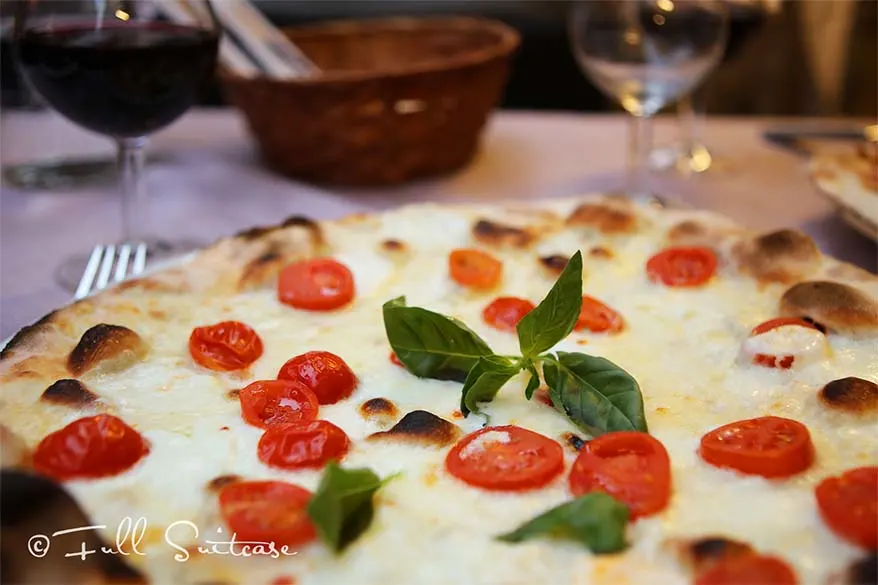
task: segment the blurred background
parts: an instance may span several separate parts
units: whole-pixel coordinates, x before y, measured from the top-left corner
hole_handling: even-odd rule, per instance
[[[730,0],[732,22],[729,46],[722,64],[712,72],[700,90],[700,100],[710,114],[798,116],[878,116],[878,0]],[[569,2],[561,0],[258,0],[254,2],[275,25],[286,26],[333,19],[407,15],[454,14],[487,16],[505,22],[520,31],[522,42],[514,64],[502,107],[518,109],[584,111],[595,112],[615,110],[619,107],[598,92],[576,67],[566,29]],[[6,29],[0,67],[3,106],[35,106],[35,98],[22,90],[8,49]],[[202,95],[202,105],[223,106],[222,95],[214,85]],[[0,16],[9,17],[9,2],[0,0]],[[60,4],[74,6],[76,0],[59,0]]]

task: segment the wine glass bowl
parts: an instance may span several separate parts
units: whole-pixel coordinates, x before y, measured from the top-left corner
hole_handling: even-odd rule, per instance
[[[723,52],[728,32],[728,10],[722,0],[639,0],[581,1],[574,4],[569,22],[571,42],[576,59],[583,72],[601,91],[618,102],[634,119],[635,129],[629,152],[629,194],[636,198],[655,199],[649,188],[648,160],[651,137],[650,118],[662,108],[692,90],[719,61]]]
[[[54,2],[50,0],[30,0],[16,4],[13,41],[16,54],[24,78],[49,106],[77,125],[113,139],[118,146],[122,197],[122,243],[144,241],[147,245],[147,256],[152,259],[177,255],[192,249],[192,243],[162,241],[145,232],[142,221],[149,212],[143,201],[144,151],[148,135],[170,124],[184,114],[197,101],[201,85],[213,74],[219,45],[219,27],[207,0],[193,12],[191,20],[184,23],[164,21],[156,8],[160,3],[131,0],[85,0],[78,2]],[[89,254],[84,253],[65,260],[56,272],[56,278],[63,287],[73,290],[84,269]]]

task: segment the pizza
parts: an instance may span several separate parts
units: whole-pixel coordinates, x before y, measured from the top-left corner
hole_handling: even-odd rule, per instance
[[[789,228],[757,235],[712,212],[653,208],[612,195],[525,203],[456,205],[421,204],[331,221],[292,217],[275,226],[254,228],[219,241],[187,260],[55,311],[14,335],[0,356],[3,466],[63,487],[82,514],[55,513],[37,494],[3,518],[40,514],[42,525],[4,523],[4,565],[9,582],[72,582],[78,568],[95,561],[84,582],[465,585],[672,583],[718,584],[865,583],[875,582],[878,511],[878,276],[823,255],[809,237]],[[81,561],[79,533],[54,533],[89,525],[106,548]],[[31,548],[35,530],[46,538],[39,550]],[[67,551],[77,565],[61,565]]]
[[[839,213],[853,226],[866,235],[878,242],[878,142],[862,142],[854,148],[824,153],[815,157],[811,165],[811,173],[814,180],[823,193],[830,197],[839,209]]]

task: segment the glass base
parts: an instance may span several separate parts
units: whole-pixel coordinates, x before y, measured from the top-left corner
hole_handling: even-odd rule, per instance
[[[200,248],[204,244],[191,240],[168,240],[148,238],[144,240],[147,244],[146,265],[146,271],[167,265]],[[75,291],[84,273],[91,254],[91,251],[66,258],[57,267],[54,274],[54,280],[60,287],[71,293]]]
[[[654,149],[650,154],[650,165],[653,169],[662,170],[668,170],[674,168],[683,174],[694,173],[701,173],[707,171],[713,164],[713,158],[707,147],[699,143],[687,148],[681,145],[677,145]]]

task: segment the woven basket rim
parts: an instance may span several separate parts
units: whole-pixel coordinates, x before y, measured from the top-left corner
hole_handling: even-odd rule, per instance
[[[481,64],[495,59],[507,57],[517,49],[520,43],[520,35],[515,29],[497,20],[481,17],[459,16],[426,16],[422,17],[387,17],[333,20],[298,26],[282,28],[283,32],[297,36],[341,36],[355,31],[390,32],[423,28],[471,29],[478,28],[490,30],[498,34],[498,42],[475,50],[463,51],[450,57],[425,61],[386,70],[361,70],[324,73],[318,77],[295,79],[277,79],[264,75],[245,77],[221,68],[219,74],[223,81],[237,84],[258,83],[282,86],[293,85],[310,86],[343,81],[361,81],[453,70]]]

